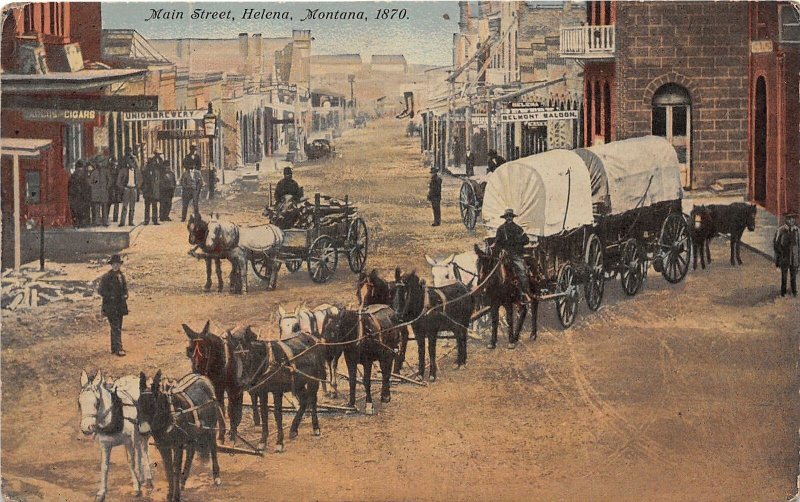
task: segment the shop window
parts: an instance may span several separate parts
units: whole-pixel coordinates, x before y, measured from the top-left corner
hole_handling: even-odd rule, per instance
[[[782,5],[780,8],[780,24],[781,22],[780,39],[783,42],[800,43],[800,8],[793,5]]]
[[[30,205],[41,203],[41,183],[40,172],[36,171],[28,171],[26,174],[26,204]]]

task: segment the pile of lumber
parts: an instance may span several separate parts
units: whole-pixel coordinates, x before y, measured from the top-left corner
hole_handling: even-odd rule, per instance
[[[70,302],[93,296],[95,287],[90,283],[79,281],[67,281],[55,279],[59,275],[65,274],[54,271],[42,271],[24,270],[17,272],[10,269],[2,273],[2,296],[0,300],[0,307],[5,310],[13,310],[33,308],[55,302],[62,301]]]
[[[323,196],[321,200],[318,214],[321,227],[329,227],[344,223],[347,219],[357,216],[357,207],[350,205],[345,205],[344,201],[329,197]],[[291,228],[310,229],[314,227],[314,216],[315,206],[313,202],[306,199],[298,204],[296,208],[287,212],[287,223],[286,228]]]

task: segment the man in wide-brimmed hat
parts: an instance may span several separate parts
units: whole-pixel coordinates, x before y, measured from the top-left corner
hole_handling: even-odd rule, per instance
[[[518,216],[509,207],[501,217],[506,221],[498,228],[494,242],[495,252],[503,250],[507,253],[513,263],[520,286],[521,291],[524,296],[526,301],[530,302],[533,297],[526,267],[523,257],[524,251],[524,246],[529,243],[529,239],[522,227],[515,223],[513,219]]]
[[[199,199],[204,183],[200,172],[201,164],[199,155],[197,154],[195,145],[190,145],[190,154],[187,154],[183,160],[183,167],[184,171],[180,181],[182,189],[182,204],[181,221],[185,221],[189,205],[192,204],[193,210],[196,215],[199,214]]]
[[[788,274],[791,287],[792,296],[797,296],[797,275],[800,264],[800,228],[797,224],[797,213],[793,212],[788,212],[784,214],[784,224],[777,231],[774,240],[775,259],[776,267],[781,268],[781,297],[785,296],[787,291],[787,276]]]
[[[303,196],[303,191],[297,182],[292,177],[292,168],[287,166],[283,169],[284,178],[277,183],[274,194],[275,198],[275,205],[280,204],[287,195],[291,195],[293,202],[299,202]]]
[[[434,219],[434,220],[431,226],[439,226],[441,223],[441,211],[440,207],[441,201],[441,196],[442,180],[438,175],[438,170],[434,166],[430,171],[431,177],[429,183],[429,187],[427,199],[431,203]]]
[[[108,319],[111,329],[111,353],[123,358],[126,354],[123,349],[121,335],[123,317],[128,314],[127,300],[128,294],[126,279],[121,271],[122,260],[119,254],[114,254],[108,262],[113,268],[101,277],[98,292],[102,298],[102,312]]]

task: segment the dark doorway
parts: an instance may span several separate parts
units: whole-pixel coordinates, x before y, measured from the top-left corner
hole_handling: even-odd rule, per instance
[[[0,48],[0,54],[2,61],[2,69],[7,71],[13,69],[15,65],[16,53],[16,30],[17,28],[15,18],[13,14],[9,14],[3,24],[2,33],[2,40]]]
[[[754,103],[753,156],[754,196],[755,201],[764,204],[766,200],[767,170],[767,99],[765,78],[762,76],[757,79]]]

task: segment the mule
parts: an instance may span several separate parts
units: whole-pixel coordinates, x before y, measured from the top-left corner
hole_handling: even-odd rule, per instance
[[[290,337],[299,332],[309,333],[318,338],[324,338],[323,327],[329,318],[338,314],[343,307],[335,305],[323,304],[312,310],[308,310],[305,306],[297,307],[292,314],[279,305],[279,335],[281,339]],[[337,372],[338,360],[342,353],[342,347],[335,345],[326,345],[325,350],[325,363],[329,373],[329,378],[327,382],[322,382],[324,392],[334,398],[338,398],[338,376]],[[330,386],[330,392],[326,389]]]
[[[710,241],[716,233],[710,212],[705,206],[698,205],[693,207],[690,216],[691,225],[690,230],[693,254],[693,269],[697,270],[698,258],[699,258],[702,268],[706,269],[706,259],[710,265],[712,260],[710,252]]]
[[[232,345],[232,353],[236,366],[237,384],[260,397],[262,434],[258,446],[259,451],[265,449],[268,436],[268,422],[267,393],[273,393],[274,413],[277,429],[276,452],[284,452],[284,436],[282,424],[282,411],[283,393],[292,392],[299,402],[299,406],[291,425],[289,437],[293,440],[298,434],[298,428],[306,409],[310,410],[313,434],[319,436],[321,431],[317,414],[317,394],[320,382],[325,380],[324,348],[318,345],[319,339],[309,334],[299,333],[290,338],[279,340],[260,340],[248,325],[231,332],[229,340]]]
[[[226,258],[231,262],[231,271],[229,279],[232,293],[240,290],[239,281],[240,271],[237,275],[237,267],[242,267],[242,257],[240,253],[231,253],[238,245],[238,235],[234,236],[231,227],[225,225],[228,235],[223,237],[223,228],[217,221],[212,225],[207,221],[203,220],[199,213],[194,213],[189,216],[187,224],[187,230],[189,234],[189,244],[195,247],[190,251],[192,255],[197,248],[203,250],[203,256],[206,266],[207,279],[204,289],[208,293],[212,285],[211,271],[212,261],[214,262],[218,284],[218,292],[222,292],[224,288],[221,267],[221,259]]]
[[[190,359],[193,373],[197,373],[207,377],[213,384],[215,395],[221,409],[225,410],[224,401],[226,394],[228,399],[227,415],[231,425],[229,436],[232,441],[236,440],[236,434],[242,418],[242,413],[244,389],[239,386],[234,373],[236,369],[231,356],[227,340],[209,331],[209,322],[207,321],[202,330],[198,333],[184,323],[182,327],[189,340],[189,344],[186,350],[186,355]],[[254,422],[256,426],[260,425],[259,403],[257,394],[250,393]],[[221,427],[218,435],[219,441],[224,442],[225,430]]]
[[[84,435],[95,435],[101,449],[101,470],[100,487],[96,495],[96,502],[105,500],[108,487],[108,474],[111,450],[116,446],[124,445],[126,449],[135,495],[140,497],[142,484],[153,489],[151,466],[148,451],[147,439],[140,434],[136,425],[137,419],[136,404],[140,396],[137,376],[133,375],[122,377],[110,384],[106,382],[100,371],[91,379],[83,370],[80,379],[80,390],[78,401],[81,415],[80,428]]]
[[[214,430],[221,418],[221,411],[215,397],[212,383],[205,377],[191,372],[176,383],[162,381],[161,370],[157,370],[149,390],[146,384],[147,377],[143,371],[139,377],[140,398],[137,404],[139,433],[147,437],[152,436],[160,453],[169,485],[167,501],[180,501],[181,492],[189,476],[195,452],[199,453],[202,459],[211,456],[213,484],[219,486],[221,482]]]
[[[517,281],[511,260],[502,252],[496,257],[490,252],[483,251],[477,244],[474,249],[478,257],[478,280],[484,295],[484,299],[490,309],[492,327],[491,338],[487,348],[492,349],[496,348],[499,319],[499,310],[502,306],[506,313],[508,328],[508,348],[513,349],[518,342],[522,327],[529,307],[531,311],[531,332],[530,339],[534,341],[537,337],[538,300],[533,299],[529,305],[523,300],[523,296]],[[514,312],[515,307],[519,310],[517,325],[514,324]],[[534,274],[529,273],[532,288],[535,292]]]
[[[377,270],[373,269],[369,274],[361,273],[357,281],[356,294],[360,309],[364,309],[369,306],[374,305],[391,305],[394,300],[396,285],[395,281],[388,281],[380,277]],[[401,335],[400,346],[396,358],[394,368],[395,373],[400,374],[405,358],[408,343],[410,336],[411,327],[410,325],[401,331]],[[396,275],[400,273],[400,268],[395,268]]]
[[[460,283],[456,283],[438,288],[426,286],[425,281],[417,276],[415,271],[401,275],[400,271],[396,269],[396,290],[393,305],[398,321],[411,323],[417,344],[419,360],[418,379],[424,379],[425,366],[425,349],[427,341],[430,364],[429,380],[435,383],[437,376],[436,347],[439,331],[449,331],[454,333],[457,344],[457,354],[454,370],[467,364],[467,333],[473,310],[473,298],[468,288]]]
[[[716,232],[722,234],[728,234],[730,237],[730,263],[732,266],[741,265],[743,263],[740,257],[740,248],[741,238],[745,229],[750,231],[754,231],[757,211],[757,206],[752,204],[742,203],[734,203],[729,205],[719,205],[713,204],[704,206],[708,209],[711,216],[711,220]]]
[[[386,403],[391,401],[390,379],[392,366],[396,359],[395,354],[406,330],[396,327],[395,313],[389,306],[381,304],[374,304],[358,310],[341,309],[334,315],[328,316],[323,327],[323,335],[326,341],[336,344],[343,352],[348,371],[349,387],[349,396],[348,405],[354,408],[356,396],[356,381],[357,365],[361,364],[364,370],[363,381],[366,393],[365,413],[369,415],[375,414],[371,391],[371,375],[373,363],[378,360],[382,375],[381,402]]]

